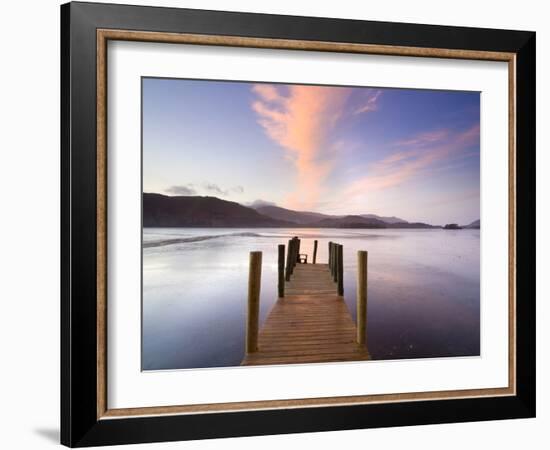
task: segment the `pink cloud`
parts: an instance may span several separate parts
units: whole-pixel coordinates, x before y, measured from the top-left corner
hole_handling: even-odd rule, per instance
[[[462,144],[472,144],[478,142],[479,142],[480,134],[480,126],[481,125],[477,124],[476,125],[472,127],[468,130],[458,136],[458,138]]]
[[[272,85],[266,84],[257,84],[252,87],[252,91],[258,95],[262,100],[269,102],[276,101],[281,98],[276,87]]]
[[[276,88],[272,85],[256,85],[251,89],[258,97],[252,104],[252,108],[257,115],[259,123],[271,139],[285,149],[288,156],[297,170],[296,190],[287,200],[287,206],[298,208],[314,208],[318,203],[324,181],[332,169],[334,164],[329,137],[331,131],[343,114],[344,105],[350,93],[349,88],[310,86],[290,86],[283,96],[280,88]]]
[[[465,147],[479,142],[479,124],[461,133],[452,133],[448,130],[441,130],[434,132],[419,134],[409,139],[397,142],[402,149],[373,164],[369,169],[368,175],[353,182],[347,187],[347,194],[352,201],[376,191],[398,186],[418,175],[425,169],[451,156],[457,151]]]

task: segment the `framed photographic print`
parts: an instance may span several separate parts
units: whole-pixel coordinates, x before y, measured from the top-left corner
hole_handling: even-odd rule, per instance
[[[62,443],[69,447],[530,417],[535,415],[535,33],[531,32],[70,2],[61,7],[62,98],[61,162],[62,242],[61,352],[62,356]]]

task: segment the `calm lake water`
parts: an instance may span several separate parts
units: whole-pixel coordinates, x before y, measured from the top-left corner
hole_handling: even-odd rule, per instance
[[[263,251],[263,259],[260,312],[260,327],[276,300],[277,266],[277,244],[285,244],[292,235],[301,237],[301,253],[313,254],[313,239],[319,240],[318,262],[326,263],[329,241],[335,241],[344,245],[344,297],[355,320],[356,270],[356,251],[368,250],[368,346],[373,359],[392,359],[480,355],[480,230],[435,230],[263,229],[146,228],[143,233],[143,306],[142,369],[147,370],[216,367],[240,365],[244,351],[249,251]]]

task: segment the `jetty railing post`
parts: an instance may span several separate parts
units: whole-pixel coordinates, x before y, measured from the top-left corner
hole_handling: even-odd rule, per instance
[[[296,238],[292,238],[291,241],[291,256],[290,273],[292,276],[296,263],[296,253],[297,245]]]
[[[259,311],[261,279],[262,259],[262,252],[256,251],[250,252],[249,261],[248,299],[248,312],[246,334],[246,353],[252,353],[258,350]]]
[[[344,292],[343,277],[343,244],[342,246],[341,244],[337,246],[337,263],[338,269],[337,273],[338,293],[339,296],[343,296]]]
[[[290,281],[291,270],[292,246],[292,240],[289,240],[288,243],[287,253],[286,264],[286,268],[285,277],[286,281]]]
[[[368,273],[367,275],[368,267],[368,251],[357,251],[357,263],[358,268],[357,277],[357,297],[356,301],[357,305],[357,343],[366,347],[367,343],[366,322],[367,324],[367,293]]]
[[[295,263],[294,260],[296,257],[296,249],[295,251],[296,245],[296,239],[292,238],[289,244],[288,251],[290,254],[290,274],[291,276],[294,271],[294,267]]]
[[[332,242],[329,242],[329,250],[328,263],[329,271],[332,275]]]
[[[314,240],[314,245],[312,261],[313,264],[316,264],[317,251],[318,245],[318,241],[316,240]]]
[[[337,252],[337,243],[333,243],[332,258],[333,262],[332,267],[332,275],[333,281],[336,281],[336,276]]]
[[[331,257],[332,255],[332,243],[333,242],[329,241],[328,246],[328,266],[330,271],[331,271],[331,267],[332,261]]]
[[[333,267],[333,281],[336,282],[338,281],[338,274],[339,270],[338,263],[338,251],[340,244],[334,244],[333,247],[334,247],[333,252],[333,258],[334,262]]]
[[[278,297],[284,297],[284,292],[285,276],[284,272],[285,252],[285,244],[279,244],[278,247]]]
[[[335,243],[331,242],[330,247],[329,266],[331,277],[332,278],[333,276],[334,258],[334,244]]]

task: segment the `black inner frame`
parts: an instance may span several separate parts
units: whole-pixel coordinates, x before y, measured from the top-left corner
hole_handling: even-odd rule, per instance
[[[86,446],[304,432],[533,417],[535,413],[535,103],[535,32],[304,17],[88,3],[77,2],[61,5],[61,409],[61,442],[68,446]],[[516,374],[517,396],[490,397],[288,409],[105,419],[97,420],[97,312],[96,143],[96,32],[99,28],[353,43],[506,52],[516,53],[516,266],[516,318]]]

